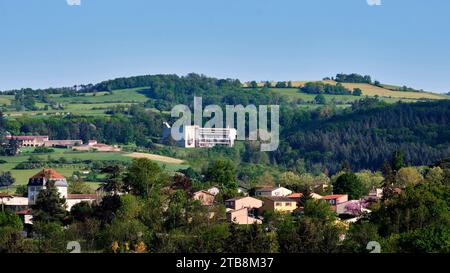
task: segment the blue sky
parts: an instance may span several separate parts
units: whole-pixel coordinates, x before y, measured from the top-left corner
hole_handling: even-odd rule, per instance
[[[27,87],[39,88],[91,83],[122,76],[163,73],[185,74],[191,72],[202,73],[211,76],[237,78],[244,80],[315,80],[341,72],[369,74],[382,82],[406,85],[421,89],[446,92],[450,90],[450,0],[382,0],[382,6],[369,6],[366,0],[81,0],[81,6],[69,6],[65,0],[0,0],[0,90]]]

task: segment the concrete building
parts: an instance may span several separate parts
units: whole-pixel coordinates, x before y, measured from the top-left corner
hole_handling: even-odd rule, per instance
[[[177,145],[181,147],[188,148],[199,148],[203,147],[210,148],[218,145],[230,147],[233,147],[235,141],[237,137],[237,130],[233,128],[203,128],[197,125],[192,125],[188,126],[181,127],[181,132],[183,136],[181,140],[177,141]],[[170,136],[169,132],[171,131],[170,125],[164,122],[163,133],[163,138],[166,138]]]

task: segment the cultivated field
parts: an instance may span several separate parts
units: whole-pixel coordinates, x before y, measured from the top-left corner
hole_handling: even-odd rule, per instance
[[[30,177],[39,172],[40,168],[28,170],[19,170],[13,169],[20,163],[27,162],[30,156],[35,155],[44,160],[47,160],[49,156],[54,159],[64,158],[69,162],[77,159],[80,160],[103,161],[114,161],[131,162],[132,159],[138,157],[139,154],[131,154],[123,152],[114,152],[110,153],[104,152],[75,152],[68,149],[54,149],[54,153],[42,154],[32,154],[33,148],[23,149],[23,153],[17,156],[11,157],[0,156],[0,160],[6,161],[6,163],[0,165],[0,172],[10,171],[17,182],[9,189],[13,191],[16,186],[27,184]],[[173,158],[141,153],[139,157],[144,157],[153,160],[161,167],[170,173],[172,173],[180,169],[184,169],[190,167],[182,160]],[[66,177],[72,176],[74,171],[79,171],[86,170],[86,165],[82,163],[76,164],[58,164],[53,168]],[[96,187],[99,183],[94,183],[93,186]],[[3,188],[0,191],[4,191],[7,189]]]
[[[156,161],[174,164],[184,164],[185,162],[185,161],[178,159],[165,156],[158,155],[145,153],[133,153],[125,155],[132,158],[145,158],[150,159]]]
[[[281,95],[286,97],[292,100],[298,100],[300,99],[306,102],[312,102],[317,95],[318,94],[308,94],[300,92],[297,88],[272,88],[268,90],[270,90]],[[328,102],[337,101],[343,104],[349,104],[354,101],[359,100],[364,96],[342,95],[336,95],[324,94],[324,96]],[[400,100],[407,102],[414,102],[418,99],[404,99],[392,97],[393,98],[385,97],[381,97],[379,98],[389,103],[394,103]]]
[[[372,97],[377,96],[387,98],[395,99],[396,102],[399,99],[403,100],[407,100],[434,99],[449,99],[449,96],[447,96],[430,92],[413,92],[395,91],[368,84],[356,83],[342,83],[345,87],[351,90],[358,88],[362,89],[363,96],[368,96]],[[292,98],[299,98],[304,99],[306,94],[295,95],[293,90],[296,90],[299,94],[298,89],[308,82],[312,81],[292,81],[292,88],[282,89],[272,88],[272,90],[276,90],[278,92],[291,97]],[[315,81],[334,85],[338,83],[331,80],[325,80],[323,81]],[[341,95],[338,95],[339,98],[353,100]],[[258,87],[263,87],[265,83],[258,83]],[[387,87],[397,87],[392,85],[384,85]],[[276,86],[276,82],[272,82],[272,86]],[[246,82],[245,86],[249,85]]]

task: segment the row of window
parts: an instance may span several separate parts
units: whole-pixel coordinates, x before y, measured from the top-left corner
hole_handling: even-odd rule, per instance
[[[292,202],[285,202],[284,205],[285,206],[289,207],[292,206]],[[281,202],[277,202],[276,201],[275,206],[279,206],[277,207],[282,206],[283,206],[283,203]]]

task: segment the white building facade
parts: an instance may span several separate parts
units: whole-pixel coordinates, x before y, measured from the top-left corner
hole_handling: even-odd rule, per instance
[[[177,143],[178,145],[186,148],[196,148],[203,147],[210,148],[218,145],[230,147],[233,147],[235,141],[237,137],[237,130],[233,128],[202,128],[197,125],[191,126],[184,126],[182,129],[183,139]]]

